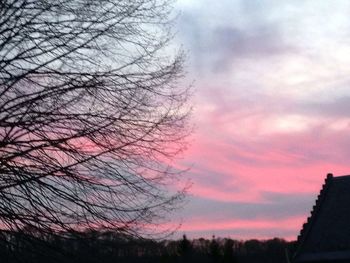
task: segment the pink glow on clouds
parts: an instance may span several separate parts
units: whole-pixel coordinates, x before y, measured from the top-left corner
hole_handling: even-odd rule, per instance
[[[259,193],[261,191],[267,191],[285,193],[317,193],[321,186],[326,175],[325,171],[332,171],[339,175],[346,174],[349,170],[349,166],[337,166],[334,164],[320,164],[307,167],[299,167],[294,169],[290,168],[276,167],[252,167],[241,165],[229,165],[226,167],[222,167],[223,163],[217,163],[213,160],[214,163],[208,164],[212,171],[220,171],[225,170],[221,179],[222,179],[219,186],[202,182],[199,173],[192,178],[196,181],[191,190],[193,195],[224,201],[257,201],[261,200]],[[237,193],[229,189],[221,189],[221,185],[230,186],[234,189],[235,184],[238,184],[249,187]]]
[[[196,126],[192,143],[181,164],[193,166],[187,175],[193,183],[190,193],[197,199],[184,208],[182,231],[195,236],[215,234],[219,236],[233,235],[239,238],[276,236],[295,239],[302,224],[307,216],[328,172],[338,175],[350,174],[350,165],[348,161],[350,154],[350,38],[348,33],[350,26],[347,11],[350,6],[349,1],[340,1],[335,4],[327,4],[312,0],[297,4],[293,1],[267,1],[223,0],[214,5],[208,0],[185,0],[178,4],[184,14],[179,24],[180,40],[189,51],[189,80],[194,79],[196,91],[193,118]],[[284,208],[284,217],[276,219]],[[207,204],[215,200],[208,211]],[[287,208],[291,205],[295,207],[293,211]],[[327,25],[322,22],[327,16]],[[260,210],[266,206],[266,212]]]
[[[252,236],[249,238],[264,238],[258,234],[259,230],[270,229],[280,229],[284,231],[298,231],[301,227],[301,226],[306,220],[302,217],[298,217],[294,218],[291,218],[279,220],[280,219],[272,220],[257,219],[253,220],[234,220],[214,221],[216,222],[200,219],[196,219],[186,223],[182,228],[181,226],[181,231],[189,233],[199,231],[213,233],[218,230],[228,230],[232,229],[237,230],[242,230],[249,229],[257,232],[256,236]],[[296,237],[286,237],[292,240]],[[266,238],[270,237],[265,237]]]
[[[234,220],[216,221],[214,225],[212,221],[205,220],[202,219],[192,220],[185,225],[182,229],[184,231],[189,231],[189,232],[193,231],[214,230],[237,229],[246,229],[244,228],[259,229],[280,227],[284,229],[290,229],[295,230],[300,227],[300,222],[303,222],[304,218],[300,217],[301,218],[291,218],[279,220]]]
[[[299,231],[302,225],[305,221],[305,217],[291,217],[286,219],[280,219],[268,220],[264,219],[244,220],[229,220],[213,221],[200,218],[190,220],[183,225],[181,227],[178,234],[185,233],[190,236],[197,237],[212,238],[210,237],[216,233],[214,232],[221,231],[228,233],[222,237],[230,236],[239,239],[255,238],[262,239],[267,239],[272,237],[268,234],[258,233],[262,230],[267,230],[278,231],[286,233],[295,233]],[[249,233],[248,235],[240,234],[239,236],[230,234],[230,230],[239,231],[248,230],[256,234]],[[287,234],[289,235],[283,237],[288,240],[295,240],[296,237],[292,234]],[[197,232],[205,234],[198,235],[194,234]]]
[[[185,223],[180,227],[176,236],[179,237],[183,234],[189,235],[194,238],[204,237],[205,238],[210,238],[218,231],[227,231],[227,235],[223,235],[220,237],[226,237],[230,236],[237,239],[246,239],[250,238],[267,239],[272,237],[268,234],[258,233],[262,230],[270,230],[288,233],[293,233],[298,232],[305,221],[305,217],[291,217],[286,219],[280,219],[268,220],[264,219],[244,220],[219,220],[214,221],[201,218],[193,218]],[[256,234],[240,235],[235,235],[229,234],[230,230],[237,231],[243,231],[248,230]],[[166,231],[170,229],[176,229],[177,226],[173,224],[164,224],[160,227]],[[284,236],[285,239],[290,240],[295,240],[294,234],[290,235]],[[195,233],[204,233],[199,235]]]

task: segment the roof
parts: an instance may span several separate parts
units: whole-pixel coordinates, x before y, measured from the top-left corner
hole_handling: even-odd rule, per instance
[[[311,215],[303,226],[297,241],[297,249],[294,258],[294,262],[318,262],[346,260],[350,260],[350,175],[335,177],[331,174],[328,174],[326,179],[311,212]]]

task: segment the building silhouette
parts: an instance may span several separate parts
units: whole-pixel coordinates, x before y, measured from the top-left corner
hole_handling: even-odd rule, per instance
[[[350,175],[335,177],[329,173],[317,198],[316,203],[313,207],[311,213],[303,227],[298,237],[296,251],[293,258],[293,263],[302,263],[311,262],[315,263],[328,262],[350,262]]]

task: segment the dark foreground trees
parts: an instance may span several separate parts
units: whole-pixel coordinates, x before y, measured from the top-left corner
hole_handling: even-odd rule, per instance
[[[130,239],[123,235],[112,232],[101,232],[91,231],[83,234],[84,238],[78,240],[54,238],[47,236],[43,238],[50,245],[60,248],[61,254],[54,251],[55,257],[49,255],[44,253],[38,254],[33,254],[31,244],[23,243],[22,239],[17,240],[17,236],[7,233],[3,233],[0,238],[6,236],[18,241],[15,246],[9,247],[0,247],[0,257],[3,262],[16,263],[16,257],[25,258],[24,262],[29,263],[54,263],[58,262],[73,263],[98,263],[102,262],[107,263],[175,263],[191,263],[196,262],[207,263],[276,263],[287,262],[286,257],[286,251],[293,252],[295,242],[290,242],[280,239],[239,241],[226,238],[224,239],[220,238],[209,240],[201,238],[202,239],[189,240],[185,238],[177,241],[169,240],[158,242],[152,240]],[[213,257],[212,243],[216,242],[216,255]]]
[[[169,48],[167,43],[171,38],[168,21],[171,14],[168,1],[155,0],[2,0],[0,4],[0,229],[34,233],[38,231],[42,234],[56,234],[93,229],[109,229],[134,235],[144,233],[182,198],[182,191],[169,194],[165,187],[176,172],[169,165],[169,161],[184,148],[184,136],[188,133],[186,101],[188,97],[187,90],[179,87],[177,80],[181,75],[182,55]]]

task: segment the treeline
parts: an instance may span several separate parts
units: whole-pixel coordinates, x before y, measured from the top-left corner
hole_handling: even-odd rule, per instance
[[[227,238],[198,239],[188,240],[185,235],[182,239],[176,241],[172,240],[158,241],[134,238],[111,232],[95,232],[75,234],[70,234],[63,237],[60,235],[46,235],[21,232],[22,233],[4,232],[0,232],[0,261],[3,262],[49,263],[53,262],[96,263],[167,263],[184,263],[189,262],[212,263],[275,263],[286,262],[286,254],[293,252],[294,242],[288,242],[282,239],[275,238],[263,241],[256,240],[240,241]]]

